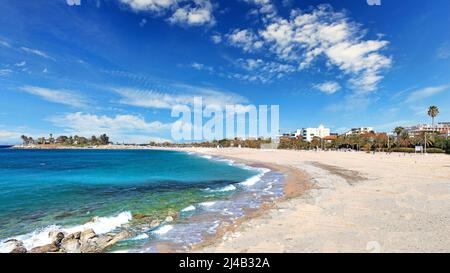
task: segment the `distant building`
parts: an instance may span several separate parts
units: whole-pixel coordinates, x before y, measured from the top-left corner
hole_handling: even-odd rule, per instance
[[[339,137],[335,134],[330,134],[332,135],[323,137],[323,140],[330,143],[334,140],[335,140]]]
[[[331,130],[328,128],[326,128],[322,125],[321,125],[317,128],[303,128],[301,131],[297,130],[297,133],[302,133],[300,134],[302,138],[303,139],[307,141],[310,142],[312,141],[314,137],[322,138],[330,136],[330,134]]]
[[[426,124],[422,124],[406,127],[405,128],[406,131],[412,136],[418,135],[422,132],[437,132],[441,134],[443,134],[450,135],[450,122],[441,122],[433,126]]]
[[[360,135],[368,133],[374,132],[374,128],[372,127],[360,127],[358,128],[353,128],[344,134],[347,136],[354,135]]]

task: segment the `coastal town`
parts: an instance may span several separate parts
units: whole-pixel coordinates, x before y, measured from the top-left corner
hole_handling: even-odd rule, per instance
[[[439,108],[435,106],[429,106],[428,113],[432,120],[432,124],[422,124],[406,126],[397,126],[390,132],[377,132],[375,128],[367,126],[353,128],[340,134],[335,132],[321,124],[317,127],[300,128],[293,132],[281,133],[275,138],[253,137],[228,139],[182,143],[164,142],[160,143],[152,142],[142,144],[130,143],[115,143],[110,140],[109,136],[105,134],[89,137],[77,136],[61,136],[55,137],[51,133],[48,138],[40,137],[36,139],[23,135],[21,137],[23,143],[14,147],[19,148],[112,148],[116,149],[125,148],[168,147],[205,147],[222,148],[235,147],[242,148],[275,149],[314,150],[338,150],[342,149],[358,151],[375,152],[379,151],[388,152],[417,153],[450,153],[450,122],[439,122],[435,124],[434,120],[439,112]]]

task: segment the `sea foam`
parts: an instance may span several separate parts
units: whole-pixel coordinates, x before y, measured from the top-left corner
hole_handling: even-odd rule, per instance
[[[181,210],[183,212],[193,211],[197,208],[195,206],[191,205]]]
[[[173,229],[173,225],[164,225],[153,231],[154,234],[161,235],[165,234],[171,230]]]

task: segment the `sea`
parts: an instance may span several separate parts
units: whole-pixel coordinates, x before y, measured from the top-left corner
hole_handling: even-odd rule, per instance
[[[27,249],[50,243],[49,232],[59,230],[67,234],[92,228],[97,234],[116,233],[126,229],[132,235],[107,250],[111,252],[150,252],[171,251],[188,251],[192,246],[202,243],[207,238],[214,237],[220,228],[231,225],[246,215],[246,211],[258,209],[264,202],[279,199],[284,193],[284,174],[263,167],[251,166],[223,158],[207,156],[194,153],[162,150],[94,150],[84,149],[38,150],[0,149],[0,252],[7,252],[4,242],[10,239],[17,239],[22,241]],[[172,219],[166,217],[173,214]]]

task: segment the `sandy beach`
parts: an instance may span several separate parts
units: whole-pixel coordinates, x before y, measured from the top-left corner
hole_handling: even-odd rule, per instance
[[[225,232],[215,243],[196,250],[200,252],[450,252],[450,159],[448,155],[387,154],[383,153],[371,154],[360,152],[327,152],[243,149],[207,149],[193,148],[182,150],[252,162],[256,164],[274,164],[301,171],[306,179],[297,179],[297,189],[293,188],[292,193],[302,192],[302,194],[292,194],[291,198],[285,198],[263,213],[244,222],[231,231]]]

